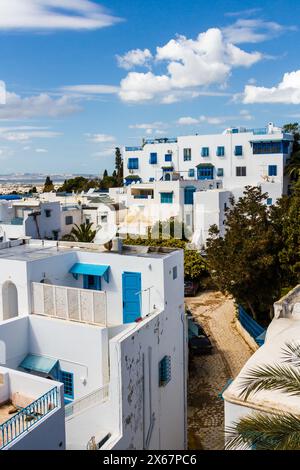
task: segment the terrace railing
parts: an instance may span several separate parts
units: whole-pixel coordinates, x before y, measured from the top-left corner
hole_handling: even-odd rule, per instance
[[[106,293],[102,291],[75,288],[39,283],[32,283],[32,314],[42,315],[61,319],[105,326],[107,325],[107,310]]]
[[[66,419],[72,417],[72,416],[82,412],[89,408],[98,404],[102,403],[107,400],[109,393],[109,384],[106,385],[83,397],[65,406],[65,415]]]
[[[59,407],[59,396],[58,389],[55,387],[40,397],[32,403],[18,412],[11,418],[2,424],[0,426],[0,449],[3,449],[20,436],[27,431],[40,420],[53,410]]]

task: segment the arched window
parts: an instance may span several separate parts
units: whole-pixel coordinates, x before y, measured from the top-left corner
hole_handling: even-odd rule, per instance
[[[7,320],[14,317],[18,316],[18,294],[17,289],[14,283],[10,281],[7,281],[3,284],[2,289],[2,294],[3,316],[2,320]]]

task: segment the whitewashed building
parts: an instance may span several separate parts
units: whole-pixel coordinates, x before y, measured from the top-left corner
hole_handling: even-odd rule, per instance
[[[110,252],[99,245],[35,240],[19,240],[0,244],[0,365],[4,372],[0,368],[0,448],[73,449],[186,449],[186,351],[187,347],[183,287],[183,251],[150,247],[125,247],[116,239]],[[19,387],[1,393],[1,373],[6,374],[25,374],[31,385],[22,389],[22,379]],[[7,406],[20,408],[18,412],[25,416],[29,405],[32,416],[30,430],[13,427],[15,415],[7,416]],[[18,392],[27,399],[25,408],[15,400],[14,392]],[[47,398],[46,413],[39,412],[41,398],[45,393]],[[43,437],[51,423],[52,438],[49,442]],[[54,389],[55,397],[46,395]]]
[[[80,224],[82,219],[82,212],[79,206],[72,204],[62,204],[61,202],[52,200],[48,201],[37,198],[29,198],[15,201],[0,201],[0,240],[4,241],[9,240],[14,240],[19,238],[30,237],[34,239],[43,239],[56,240],[69,233],[75,224]]]
[[[300,336],[300,285],[299,285],[279,301],[274,304],[274,317],[267,330],[264,345],[259,348],[247,362],[233,382],[228,387],[223,394],[225,410],[225,430],[233,427],[235,422],[241,418],[256,412],[263,412],[269,414],[290,413],[296,415],[300,415],[300,397],[279,391],[269,391],[263,390],[251,395],[245,401],[241,396],[241,391],[243,387],[243,379],[251,369],[261,366],[272,366],[276,364],[283,366],[287,365],[284,349],[289,342],[299,346]],[[294,364],[288,364],[293,370]]]
[[[278,183],[278,197],[287,192],[288,181],[284,174],[284,167],[292,149],[293,136],[284,132],[270,123],[265,128],[259,129],[233,128],[227,129],[221,134],[180,136],[175,139],[146,139],[142,147],[124,147],[124,175],[126,184],[132,183],[165,180],[171,180],[174,173],[186,180],[215,180],[222,183],[222,187],[229,190],[248,185],[255,185],[266,182]]]

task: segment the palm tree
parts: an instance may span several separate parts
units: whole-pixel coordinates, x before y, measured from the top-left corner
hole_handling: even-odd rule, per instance
[[[279,412],[276,414],[268,414],[259,412],[255,412],[238,420],[231,427],[226,430],[227,440],[226,445],[226,449],[247,449],[252,448],[258,450],[300,450],[300,417],[289,413]],[[263,365],[249,370],[242,383],[240,396],[245,400],[250,396],[261,390],[279,390],[293,396],[300,396],[300,344],[293,343],[287,343],[283,349],[283,360],[286,364]]]
[[[63,240],[68,241],[84,242],[88,243],[92,243],[94,240],[96,235],[96,231],[92,229],[92,223],[86,223],[80,224],[80,226],[76,225],[71,230],[70,234],[63,237]]]

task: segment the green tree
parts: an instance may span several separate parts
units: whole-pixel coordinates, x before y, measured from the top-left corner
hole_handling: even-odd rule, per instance
[[[279,252],[279,260],[282,277],[282,282],[285,287],[293,287],[295,284],[300,283],[300,179],[292,186],[292,193],[290,197],[283,197],[276,206],[274,206],[271,216],[277,235],[280,237]]]
[[[184,236],[183,229],[183,223],[173,218],[169,219],[171,220],[157,223],[153,228],[148,230],[148,237],[146,238],[139,237],[135,238],[127,237],[124,241],[125,244],[134,245],[139,245],[163,247],[169,248],[184,249],[184,271],[185,279],[195,280],[199,280],[202,276],[207,274],[206,265],[203,258],[197,250],[193,250],[188,248],[187,240]],[[181,227],[182,238],[173,238],[175,233],[177,236]],[[167,237],[168,232],[170,234],[168,238],[164,238],[164,233]]]
[[[234,423],[231,427],[226,430],[227,439],[226,440],[226,449],[236,449],[253,448],[257,450],[300,450],[300,417],[292,414],[284,413],[272,414],[267,414],[260,412],[254,412],[247,416],[241,418]],[[243,387],[241,390],[240,396],[246,401],[248,397],[262,390],[281,391],[291,396],[300,396],[300,348],[299,344],[289,342],[285,346],[283,352],[283,358],[285,365],[278,364],[272,365],[264,365],[252,368],[247,373],[243,379]],[[289,366],[293,364],[293,368]]]
[[[278,241],[271,221],[268,207],[264,203],[268,195],[262,192],[260,188],[247,186],[243,195],[237,202],[232,198],[230,202],[232,206],[226,210],[225,226],[226,230],[223,238],[215,225],[210,228],[210,237],[207,242],[207,262],[209,271],[214,282],[223,293],[229,293],[241,304],[250,311],[254,319],[262,315],[266,320],[266,311],[270,314],[273,303],[278,297],[280,290],[280,275],[278,257]]]
[[[293,134],[294,137],[292,153],[288,163],[285,168],[285,173],[293,180],[298,180],[300,176],[300,128],[298,122],[294,123],[290,123],[283,126],[283,131],[289,133]]]
[[[47,176],[45,182],[43,190],[43,192],[50,192],[54,190],[54,187],[53,182],[49,176]]]
[[[108,173],[106,169],[105,169],[103,174],[103,178],[104,178],[108,176]]]
[[[80,224],[80,226],[76,225],[74,226],[69,234],[63,237],[64,242],[65,241],[72,241],[81,242],[92,243],[94,240],[96,235],[96,231],[92,229],[92,223],[82,223],[84,224]]]
[[[116,147],[115,150],[115,166],[117,179],[116,184],[117,182],[117,186],[123,186],[123,161],[121,152],[119,147]]]

